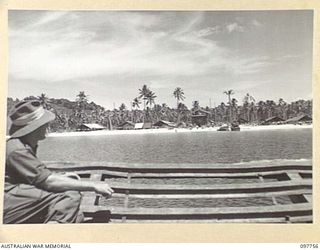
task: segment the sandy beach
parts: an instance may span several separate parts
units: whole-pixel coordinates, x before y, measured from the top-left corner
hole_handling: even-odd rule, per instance
[[[233,133],[237,132],[227,131],[223,132],[221,131],[217,131],[219,127],[207,127],[205,128],[194,128],[190,129],[186,128],[177,128],[169,129],[165,128],[155,129],[151,129],[129,130],[110,130],[88,131],[67,132],[57,133],[51,133],[48,135],[49,137],[80,136],[91,136],[112,135],[135,134],[145,134],[176,133],[193,133],[206,132]],[[274,130],[297,129],[301,129],[312,128],[312,124],[297,125],[289,124],[284,124],[282,125],[274,125],[258,126],[240,125],[241,131],[255,131]]]

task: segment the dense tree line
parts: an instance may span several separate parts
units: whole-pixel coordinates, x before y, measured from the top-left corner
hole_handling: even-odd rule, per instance
[[[115,129],[125,122],[130,121],[134,123],[141,122],[148,122],[155,123],[156,121],[163,120],[176,123],[182,123],[188,126],[192,126],[192,115],[200,111],[208,115],[209,125],[238,121],[254,124],[259,124],[271,117],[277,116],[285,120],[302,114],[306,114],[312,116],[312,100],[299,100],[294,102],[288,103],[281,98],[276,102],[272,100],[260,101],[257,102],[250,94],[245,95],[240,105],[238,99],[232,98],[234,91],[230,90],[223,91],[227,96],[227,103],[223,102],[216,107],[212,108],[208,107],[202,107],[199,101],[194,101],[190,110],[183,102],[186,97],[183,90],[179,87],[174,90],[172,97],[176,99],[177,103],[176,107],[170,107],[164,103],[160,104],[156,103],[156,95],[147,85],[143,85],[141,89],[139,89],[138,96],[132,100],[128,108],[123,102],[119,107],[112,110],[107,110],[101,106],[89,101],[89,97],[84,91],[80,91],[74,101],[61,98],[62,99],[49,98],[44,92],[38,96],[30,96],[23,99],[38,99],[46,109],[50,110],[56,114],[56,119],[50,126],[50,131],[74,131],[83,123],[97,123],[104,126],[109,129]],[[7,106],[8,112],[15,103],[20,101],[17,99],[7,98]]]

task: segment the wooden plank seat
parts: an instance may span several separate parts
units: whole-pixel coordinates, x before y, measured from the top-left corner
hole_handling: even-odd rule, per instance
[[[124,222],[136,223],[145,222],[159,223],[164,222],[172,222],[205,223],[210,222],[231,223],[309,223],[313,221],[312,212],[312,160],[296,161],[283,160],[283,161],[256,163],[224,164],[129,164],[74,162],[63,163],[59,162],[47,162],[48,167],[56,171],[75,171],[84,179],[95,181],[107,181],[115,192],[111,199],[107,200],[91,192],[84,192],[81,208],[87,217],[99,218],[95,221],[105,223],[110,221],[115,223]],[[250,199],[250,205],[236,201],[238,206],[215,206],[213,201],[221,200],[236,199],[243,201]],[[207,207],[184,207],[185,201],[196,201],[192,204],[202,199],[210,203]],[[261,202],[265,205],[255,205],[254,200],[268,199],[268,203]],[[160,207],[169,203],[173,200],[176,207]],[[220,179],[231,179],[230,183],[224,184]],[[137,207],[137,204],[147,204],[147,207]],[[148,203],[160,204],[150,208]],[[278,202],[285,196],[285,203]],[[198,180],[211,180],[205,182]],[[190,180],[185,184],[185,179]]]

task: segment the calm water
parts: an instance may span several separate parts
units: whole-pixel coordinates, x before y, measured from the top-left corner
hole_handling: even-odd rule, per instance
[[[312,158],[312,129],[283,130],[255,131],[225,132],[172,133],[162,134],[109,135],[101,136],[57,137],[50,137],[41,143],[38,153],[40,159],[54,161],[98,161],[138,163],[231,163],[245,161],[267,160],[278,159],[305,159]]]

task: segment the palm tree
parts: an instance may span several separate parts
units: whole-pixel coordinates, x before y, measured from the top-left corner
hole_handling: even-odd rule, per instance
[[[260,123],[266,119],[266,105],[264,101],[259,101],[258,104],[257,114],[258,122]]]
[[[153,93],[150,89],[146,96],[146,100],[147,100],[146,104],[150,106],[151,109],[152,104],[155,104],[155,98],[157,97],[154,92]]]
[[[251,102],[249,108],[249,114],[250,122],[252,122],[256,121],[257,111],[257,109],[254,102]]]
[[[140,93],[139,97],[140,99],[142,98],[144,102],[144,111],[145,109],[146,103],[148,92],[149,94],[150,90],[145,83],[141,89],[139,89],[139,95]]]
[[[181,120],[181,119],[185,122],[187,122],[188,118],[187,116],[188,110],[187,106],[185,104],[181,103],[179,103],[178,106],[178,115],[177,124],[179,124]]]
[[[180,121],[180,110],[182,109],[179,109],[179,103],[180,99],[182,101],[185,99],[183,90],[179,87],[178,87],[174,90],[173,95],[177,100],[177,113],[178,111],[177,118],[177,123],[181,122]]]
[[[138,97],[134,98],[134,99],[132,103],[132,107],[136,109],[134,110],[133,111],[133,119],[132,119],[135,123],[137,120],[137,108],[140,108],[140,105],[141,103]]]
[[[248,92],[243,99],[243,108],[245,115],[247,121],[250,121],[250,115],[252,106],[252,102],[254,105],[255,101],[255,100],[253,96],[251,96]],[[251,103],[251,107],[249,107],[249,103]]]
[[[76,111],[75,109],[76,114],[79,118],[79,123],[81,123],[87,120],[87,118],[84,113],[85,106],[87,105],[88,101],[88,95],[86,95],[84,91],[80,91],[78,95],[75,97],[77,97],[76,100],[78,106]],[[81,124],[77,124],[78,126]]]
[[[216,109],[216,116],[218,117],[218,121],[221,122],[225,122],[227,120],[226,115],[226,110],[225,106],[226,106],[224,102],[221,102],[220,106],[219,104],[218,107],[214,108]]]
[[[177,100],[177,108],[178,110],[179,101],[181,100],[182,102],[185,98],[183,90],[179,87],[178,87],[174,90],[173,94],[174,96]]]
[[[138,104],[142,104],[141,103],[138,97],[134,98],[134,99],[132,103],[132,107],[138,109],[136,108],[140,108],[140,105]]]
[[[287,114],[286,116],[287,108],[287,103],[282,99],[284,98],[280,98],[278,102],[278,110],[279,114],[278,115],[285,120],[287,119]]]
[[[122,111],[126,110],[126,107],[124,103],[122,103],[119,108],[120,111]]]
[[[86,95],[84,91],[80,91],[78,95],[77,96],[77,101],[81,101],[86,102],[88,101],[88,95]]]
[[[155,104],[155,98],[157,97],[154,92],[152,92],[151,90],[147,93],[146,98],[146,105],[149,105],[149,107],[147,107],[146,112],[146,116],[147,116],[149,121],[152,121],[153,118],[155,114],[154,115],[154,110],[152,109],[152,105]]]
[[[193,109],[194,111],[200,108],[200,106],[199,101],[193,101],[193,104],[192,102]]]
[[[231,105],[231,95],[235,94],[234,93],[234,91],[233,90],[229,90],[222,92],[228,96],[229,112],[229,120],[230,124],[232,122],[232,118]]]
[[[141,89],[139,89],[139,96],[140,100],[142,97],[144,106],[143,110],[144,112],[143,122],[144,122],[146,114],[146,102],[148,98],[148,93],[149,95],[150,90],[147,86],[145,83]]]
[[[86,95],[84,91],[80,91],[78,95],[77,96],[76,100],[78,104],[80,107],[84,107],[85,105],[88,101],[88,95]]]
[[[47,94],[41,93],[40,97],[39,95],[38,98],[42,106],[46,109],[50,108],[49,107],[49,105],[48,102],[49,104],[48,97],[45,95]]]
[[[237,101],[238,103],[237,99],[233,98],[232,98],[231,102],[232,114],[233,114],[232,121],[234,120],[238,120],[237,114],[238,112],[238,108]],[[234,110],[236,115],[234,118]]]
[[[41,95],[37,97],[39,100],[44,109],[49,109],[55,114],[58,119],[57,120],[59,124],[60,127],[64,127],[65,121],[64,117],[58,114],[58,112],[49,105],[49,99],[46,94],[42,93],[41,94]],[[54,125],[53,124],[49,124],[49,130],[53,129],[50,127]]]
[[[267,100],[266,103],[268,115],[267,118],[269,118],[275,115],[274,113],[276,104],[273,100]]]

